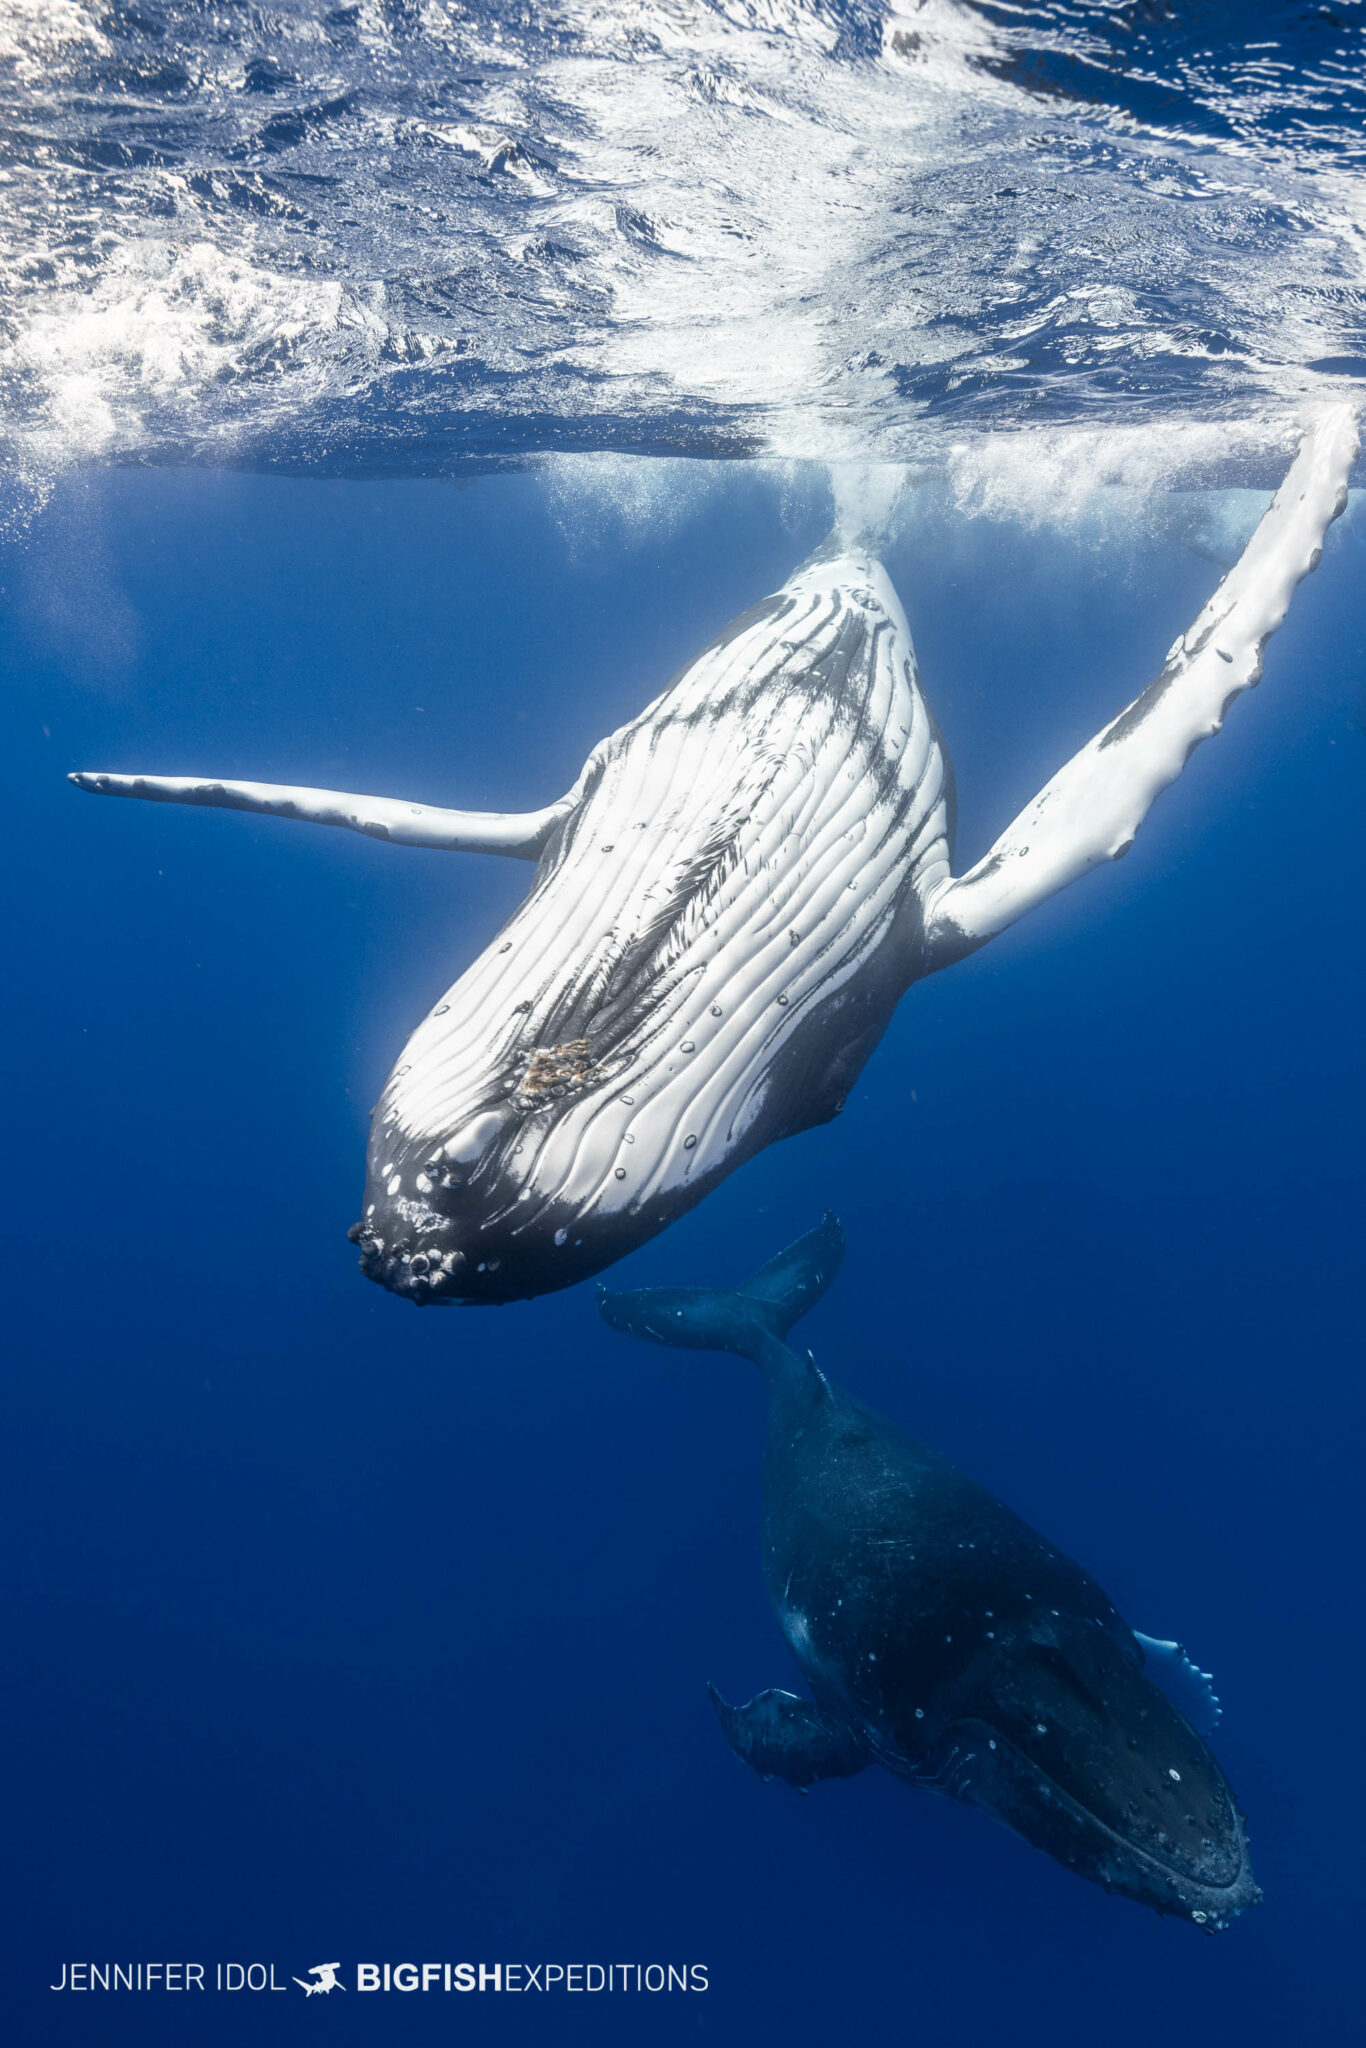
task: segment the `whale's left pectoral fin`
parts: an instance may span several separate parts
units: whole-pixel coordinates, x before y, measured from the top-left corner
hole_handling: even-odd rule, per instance
[[[723,1731],[733,1750],[766,1780],[778,1776],[800,1792],[824,1778],[854,1776],[868,1765],[870,1758],[859,1749],[847,1729],[806,1700],[783,1690],[768,1689],[741,1706],[731,1706],[712,1685],[709,1692]]]
[[[304,787],[229,780],[80,771],[67,778],[84,791],[156,801],[231,809],[350,829],[391,843],[453,851],[479,851],[527,859],[537,859],[553,830],[575,805],[575,793],[537,812],[517,814],[467,812],[392,799]]]
[[[1338,405],[1326,410],[1308,430],[1284,482],[1238,561],[1189,630],[1175,643],[1157,680],[1058,772],[968,874],[942,883],[926,904],[931,966],[939,968],[961,958],[1089,869],[1126,851],[1157,795],[1178,777],[1195,745],[1219,730],[1231,699],[1260,678],[1264,645],[1283,621],[1297,583],[1318,564],[1325,532],[1346,505],[1348,477],[1359,450],[1355,407]]]

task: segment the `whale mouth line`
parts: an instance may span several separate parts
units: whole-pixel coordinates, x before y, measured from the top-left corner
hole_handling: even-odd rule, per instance
[[[1194,1876],[1169,1861],[1159,1853],[1129,1840],[1080,1801],[1002,1732],[984,1721],[978,1726],[991,1730],[991,1737],[1047,1786],[1060,1805],[1095,1829],[1126,1856],[1168,1880],[1171,1884],[1206,1894],[1215,1903],[1225,1909],[1217,1923],[1239,1916],[1246,1905],[1238,1905],[1228,1914],[1226,1895],[1235,1891],[1252,1877],[1244,1854],[1237,1872],[1226,1884]],[[1248,1904],[1256,1903],[1260,1895],[1254,1884]]]

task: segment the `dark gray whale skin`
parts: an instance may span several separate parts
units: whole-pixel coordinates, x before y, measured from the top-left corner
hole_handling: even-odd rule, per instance
[[[812,1699],[773,1689],[736,1708],[712,1692],[723,1729],[736,1752],[765,1777],[779,1776],[798,1789],[878,1763],[897,1777],[983,1809],[1084,1878],[1214,1932],[1257,1901],[1243,1817],[1221,1768],[1203,1739],[1145,1672],[1142,1648],[1099,1584],[943,1456],[857,1403],[783,1341],[789,1327],[825,1290],[843,1258],[841,1229],[832,1216],[735,1292],[661,1289],[599,1295],[611,1326],[654,1342],[735,1352],[761,1365],[770,1395],[763,1477],[765,1582],[777,1618],[811,1689]]]

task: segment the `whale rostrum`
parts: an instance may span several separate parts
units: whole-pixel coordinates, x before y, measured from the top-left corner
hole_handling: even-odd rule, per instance
[[[1219,1714],[1208,1680],[1174,1643],[1135,1634],[1094,1579],[944,1457],[854,1401],[784,1340],[837,1274],[844,1249],[839,1223],[831,1217],[734,1291],[671,1288],[600,1294],[602,1313],[613,1328],[654,1343],[731,1352],[758,1363],[768,1384],[768,1423],[763,1469],[763,1571],[770,1602],[812,1697],[773,1688],[736,1707],[712,1689],[713,1703],[729,1745],[764,1778],[779,1777],[798,1790],[878,1764],[898,1779],[983,1809],[1080,1876],[1214,1933],[1257,1900],[1242,1812],[1204,1737]]]
[[[537,862],[531,891],[489,947],[434,1005],[407,1042],[373,1116],[362,1217],[353,1230],[365,1273],[417,1304],[496,1303],[550,1291],[598,1271],[656,1233],[759,1148],[835,1115],[908,986],[978,947],[1087,869],[1125,852],[1153,801],[1260,671],[1263,649],[1342,506],[1357,447],[1355,413],[1340,405],[1319,415],[1247,548],[1148,688],[1054,776],[976,866],[954,877],[952,772],[919,678],[904,612],[883,568],[868,552],[832,541],[715,639],[642,714],[595,747],[573,789],[543,810],[511,817],[253,782],[86,772],[70,778],[87,791],[246,810],[344,827],[409,846],[498,853]]]

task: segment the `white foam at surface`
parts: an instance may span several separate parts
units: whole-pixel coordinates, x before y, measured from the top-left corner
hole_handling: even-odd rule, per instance
[[[337,410],[363,445],[372,419],[414,404],[402,373],[430,367],[422,398],[438,436],[447,412],[503,426],[519,450],[538,419],[612,446],[700,443],[795,464],[907,466],[948,476],[957,503],[1042,525],[1075,520],[1100,488],[1151,493],[1281,456],[1303,405],[1332,381],[1313,365],[1351,346],[1351,310],[1366,288],[1366,184],[1359,164],[1326,156],[1304,176],[1284,139],[1187,142],[1094,108],[1035,97],[1007,76],[1007,29],[950,0],[863,13],[804,0],[547,1],[524,20],[435,4],[400,26],[367,0],[347,41],[320,0],[302,0],[263,31],[194,39],[194,10],[175,15],[159,49],[185,48],[189,80],[169,146],[148,161],[94,168],[66,148],[83,91],[125,110],[103,141],[155,131],[155,103],[98,71],[115,46],[82,0],[0,0],[0,74],[17,124],[61,139],[4,174],[0,261],[8,340],[0,359],[0,421],[19,460],[38,472],[93,458],[254,459],[325,462]],[[268,50],[295,83],[263,98],[245,88],[248,60]],[[1148,362],[1170,383],[1168,406],[1143,396]],[[271,135],[272,122],[299,105],[298,136]],[[1030,429],[1040,396],[1066,417]]]
[[[1173,420],[1146,427],[1043,428],[951,440],[945,452],[945,474],[958,508],[1034,528],[1078,528],[1104,494],[1121,493],[1132,507],[1271,451],[1287,451],[1295,446],[1296,422],[1293,413],[1278,420],[1262,418],[1246,422]]]
[[[875,547],[893,528],[902,497],[911,479],[906,466],[891,464],[839,464],[830,469],[830,484],[834,507],[834,529],[843,545],[851,549],[865,544]]]
[[[5,372],[23,369],[39,377],[47,393],[47,417],[33,444],[39,453],[83,460],[142,448],[150,435],[184,433],[193,428],[192,412],[203,385],[238,375],[253,351],[268,350],[287,363],[284,376],[321,385],[325,372],[303,344],[341,337],[365,355],[373,355],[385,331],[381,313],[335,281],[300,279],[269,272],[202,240],[186,246],[148,240],[114,245],[93,288],[37,311],[0,360]]]
[[[0,63],[12,63],[17,77],[26,82],[40,82],[56,58],[77,45],[102,54],[110,50],[109,40],[95,22],[92,11],[79,4],[79,0],[0,0]]]
[[[679,533],[735,492],[757,491],[769,517],[775,504],[779,520],[786,527],[796,526],[816,502],[823,504],[829,491],[824,465],[758,460],[741,465],[726,461],[597,454],[547,456],[538,465],[546,506],[573,553],[582,556],[605,544],[617,551]]]

